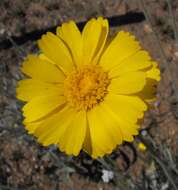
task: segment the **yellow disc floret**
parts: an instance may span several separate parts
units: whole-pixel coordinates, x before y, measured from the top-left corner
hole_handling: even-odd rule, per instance
[[[85,65],[77,69],[68,75],[64,82],[65,90],[65,96],[67,99],[70,105],[78,110],[85,109],[83,110],[88,110],[103,101],[104,97],[107,93],[107,88],[109,84],[110,81],[108,77],[108,73],[104,71],[103,70],[100,65],[94,65],[90,64],[92,65]]]

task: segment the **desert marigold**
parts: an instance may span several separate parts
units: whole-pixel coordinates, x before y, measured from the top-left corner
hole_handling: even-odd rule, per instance
[[[24,124],[29,133],[37,137],[38,141],[45,146],[56,144],[60,150],[73,155],[78,155],[81,149],[82,149],[94,158],[96,158],[112,152],[115,147],[125,141],[132,142],[134,136],[138,134],[139,124],[137,122],[144,118],[144,113],[147,109],[150,103],[155,100],[156,85],[160,78],[160,72],[157,66],[156,62],[152,61],[149,55],[146,51],[142,50],[140,45],[129,32],[120,31],[110,43],[106,42],[109,28],[107,19],[99,18],[89,20],[81,33],[75,23],[70,21],[57,28],[56,35],[50,32],[42,36],[38,43],[41,53],[38,55],[29,55],[24,62],[22,66],[22,71],[28,78],[18,82],[17,93],[17,97],[27,103],[23,106]]]

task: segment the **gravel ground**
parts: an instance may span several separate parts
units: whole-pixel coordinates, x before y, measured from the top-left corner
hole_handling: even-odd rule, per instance
[[[37,190],[92,190],[130,189],[137,190],[168,190],[176,189],[178,172],[178,154],[177,150],[178,130],[178,102],[176,98],[176,91],[178,83],[177,79],[178,65],[178,46],[175,39],[173,26],[173,17],[170,13],[166,1],[162,0],[144,0],[146,6],[145,11],[138,0],[94,0],[12,0],[1,0],[0,3],[0,189]],[[111,155],[99,160],[93,160],[83,152],[77,158],[73,157],[67,157],[53,146],[48,148],[41,147],[32,136],[29,136],[22,125],[22,120],[21,109],[22,103],[15,98],[15,89],[17,81],[23,77],[19,69],[23,59],[28,53],[37,52],[37,48],[35,39],[44,31],[51,29],[63,22],[72,19],[78,22],[82,22],[92,17],[96,17],[100,15],[109,18],[112,25],[111,34],[119,30],[124,30],[129,31],[136,35],[144,48],[148,50],[154,59],[158,62],[162,72],[162,79],[158,89],[158,100],[155,104],[153,109],[146,114],[145,120],[142,126],[142,132],[133,144],[125,144],[119,148]],[[145,20],[126,24],[126,20],[121,23],[114,22],[110,17],[124,15],[130,13],[139,13],[143,14],[149,12],[151,22],[153,27]],[[102,176],[105,170],[112,172],[114,177],[108,182],[104,184]],[[177,23],[178,20],[178,0],[172,0],[172,9]],[[137,143],[141,140],[147,145],[147,152],[140,152],[137,147]],[[20,45],[12,39],[21,39]],[[8,40],[14,43],[10,47]],[[162,49],[160,49],[159,42],[160,42]],[[159,37],[155,39],[155,34]]]

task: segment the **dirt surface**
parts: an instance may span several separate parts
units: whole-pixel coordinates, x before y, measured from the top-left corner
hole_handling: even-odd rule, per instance
[[[122,146],[111,155],[103,160],[93,160],[83,152],[76,158],[66,156],[54,147],[45,148],[40,146],[33,137],[28,135],[22,124],[22,120],[21,109],[22,103],[15,98],[15,89],[17,81],[23,77],[19,69],[23,59],[28,53],[37,52],[36,40],[30,39],[18,46],[14,41],[12,47],[2,48],[5,44],[1,43],[8,39],[12,40],[11,36],[22,37],[31,32],[39,32],[71,19],[77,22],[85,21],[92,17],[102,16],[110,18],[113,16],[124,15],[130,12],[136,13],[141,11],[144,15],[144,10],[139,1],[129,0],[125,1],[105,0],[25,0],[1,0],[0,3],[0,189],[45,190],[61,189],[62,190],[90,190],[132,189],[136,190],[143,189],[157,189],[161,190],[174,189],[174,184],[166,177],[163,166],[169,166],[166,170],[173,180],[176,186],[177,181],[178,156],[177,150],[178,128],[178,105],[175,89],[178,89],[177,72],[178,74],[178,46],[175,41],[174,32],[172,25],[172,17],[169,13],[169,9],[165,0],[145,0],[146,10],[150,14],[153,29],[146,20],[126,25],[123,23],[111,28],[111,35],[120,30],[124,30],[129,31],[136,35],[143,47],[150,52],[152,56],[159,64],[162,74],[162,79],[159,85],[157,94],[158,100],[154,105],[152,110],[147,113],[145,119],[140,136],[136,140],[133,144],[126,144]],[[114,177],[108,184],[103,182],[102,177],[104,169],[113,171]],[[173,0],[172,5],[175,19],[178,23],[178,0]],[[138,151],[137,144],[142,140],[147,146],[148,151],[144,152]],[[159,41],[164,52],[163,55],[159,45]],[[155,33],[159,38],[155,39]]]

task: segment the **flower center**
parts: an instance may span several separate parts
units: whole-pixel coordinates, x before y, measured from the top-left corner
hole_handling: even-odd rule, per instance
[[[74,71],[67,76],[64,83],[64,94],[68,101],[70,105],[78,110],[85,109],[83,110],[88,110],[92,108],[96,105],[103,101],[104,97],[107,93],[107,88],[110,82],[109,78],[108,77],[108,73],[104,71],[103,70],[100,66],[96,65],[84,65]]]

